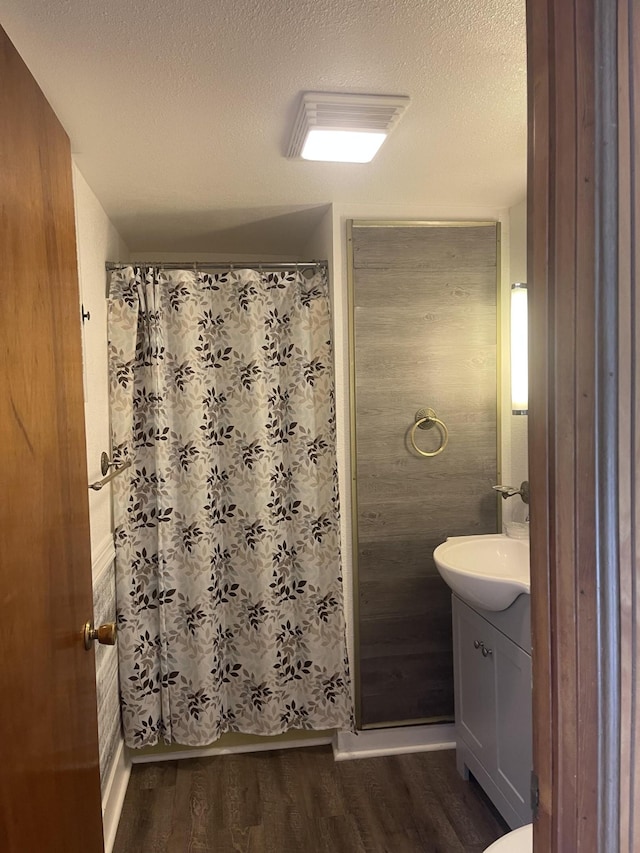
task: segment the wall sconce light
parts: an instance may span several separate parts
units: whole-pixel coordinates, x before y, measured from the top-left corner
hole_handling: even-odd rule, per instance
[[[511,327],[510,331],[511,351],[511,383],[512,415],[528,415],[528,295],[526,283],[518,282],[511,286]]]
[[[393,130],[410,101],[409,96],[364,95],[345,93],[327,93],[309,92],[303,94],[294,125],[287,154],[288,158],[297,158],[320,161],[364,163],[371,161],[389,134]]]

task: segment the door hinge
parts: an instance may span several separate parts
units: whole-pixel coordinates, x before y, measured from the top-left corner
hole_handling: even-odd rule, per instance
[[[532,770],[530,780],[530,802],[533,821],[537,818],[540,794],[539,791],[539,780],[537,774]]]

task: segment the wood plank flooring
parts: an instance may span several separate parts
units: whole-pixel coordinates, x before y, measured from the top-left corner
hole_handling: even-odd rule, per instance
[[[113,853],[350,853],[479,853],[509,830],[475,783],[465,783],[456,772],[454,751],[448,751],[336,762],[329,746],[134,765]]]

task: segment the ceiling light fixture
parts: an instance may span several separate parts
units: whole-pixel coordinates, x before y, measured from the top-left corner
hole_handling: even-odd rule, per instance
[[[292,132],[287,157],[321,161],[363,163],[371,161],[388,135],[395,127],[410,101],[409,96],[365,95],[342,93],[327,93],[309,92],[303,94]]]

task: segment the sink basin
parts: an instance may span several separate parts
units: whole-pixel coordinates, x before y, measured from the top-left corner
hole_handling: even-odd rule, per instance
[[[498,611],[507,609],[521,593],[530,593],[529,546],[528,540],[512,539],[503,534],[490,534],[455,537],[449,538],[434,550],[434,559],[439,573],[451,589],[461,598],[471,605],[485,610]]]

